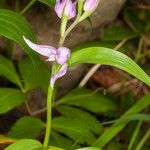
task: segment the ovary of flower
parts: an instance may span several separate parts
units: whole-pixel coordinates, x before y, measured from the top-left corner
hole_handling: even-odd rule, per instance
[[[52,88],[53,88],[56,80],[61,77],[65,75],[67,71],[67,62],[70,57],[70,50],[68,48],[64,47],[60,47],[57,49],[54,47],[47,45],[40,45],[32,43],[32,42],[23,36],[23,38],[27,45],[32,49],[41,55],[46,56],[47,58],[46,62],[47,61],[56,61],[60,66],[61,64],[61,69],[55,74],[51,77],[50,83]]]
[[[68,19],[71,19],[75,17],[76,15],[76,3],[78,2],[74,2],[73,4],[72,0],[56,0],[55,10],[59,18],[62,18],[63,15],[67,16]]]

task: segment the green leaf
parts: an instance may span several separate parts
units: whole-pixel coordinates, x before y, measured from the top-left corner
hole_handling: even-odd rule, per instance
[[[80,146],[74,143],[74,141],[58,133],[54,131],[52,131],[50,141],[50,145],[59,147],[65,149],[73,150],[80,147]]]
[[[94,147],[88,147],[84,148],[76,149],[77,150],[102,150],[100,148]]]
[[[112,125],[109,129],[110,130],[108,130],[101,135],[96,141],[97,142],[94,142],[93,146],[97,146],[101,148],[102,148],[112,140],[112,138],[116,136],[127,124],[129,122],[127,122],[123,124],[122,124],[119,122],[123,120],[119,120],[117,122]],[[140,112],[150,104],[150,93],[149,93],[145,96],[134,105],[125,113],[123,113],[125,114],[121,116],[121,119],[124,117],[126,117],[130,115],[136,114]]]
[[[119,119],[114,120],[102,123],[102,125],[106,125],[114,123],[119,121],[120,124],[123,124],[127,122],[128,124],[129,121],[142,120],[150,120],[150,115],[148,114],[139,113],[131,115],[123,117],[122,117]]]
[[[26,95],[20,91],[16,89],[6,88],[0,88],[0,114],[6,113],[7,112],[18,106],[23,103],[26,99]]]
[[[24,138],[33,138],[33,139],[37,137],[39,134],[41,130],[44,126],[44,124],[40,119],[32,117],[23,117],[17,121],[13,126],[9,132],[8,135],[8,137],[19,139]]]
[[[75,141],[75,143],[79,143],[82,144],[86,143],[90,145],[91,144],[95,141],[96,138],[95,137],[91,131],[87,128],[86,124],[78,120],[74,120],[66,117],[57,117],[52,120],[52,129],[63,134],[64,134]]]
[[[30,139],[21,139],[23,140],[18,140],[18,141],[12,144],[3,150],[42,150],[42,148],[43,150],[42,145],[39,141]]]
[[[47,150],[64,150],[64,149],[52,146],[48,147],[51,148]]]
[[[82,63],[90,63],[97,64],[108,65],[116,67],[125,71],[129,73],[134,76],[148,85],[150,85],[150,78],[135,62],[127,56],[119,52],[108,48],[98,47],[90,47],[92,48],[88,48],[82,49],[73,53],[72,52],[71,58],[68,63],[69,66],[71,66],[75,64]]]
[[[139,35],[137,33],[133,31],[129,28],[126,26],[118,24],[116,24],[114,25],[109,28],[105,30],[101,38],[102,40],[111,41],[121,41],[125,39],[129,39],[127,40],[135,38]]]
[[[36,56],[35,52],[28,47],[26,43],[25,43],[23,39],[23,35],[25,36],[32,41],[35,42],[35,36],[29,24],[18,14],[12,11],[11,11],[4,9],[0,9],[0,35],[1,35],[9,39],[16,41],[20,46],[26,50],[26,52],[30,54],[30,56]]]
[[[19,70],[23,79],[24,85],[25,92],[26,91],[39,87],[43,87],[42,88],[46,93],[47,91],[50,78],[50,68],[45,63],[41,61],[39,62],[35,61],[34,64],[36,67],[33,66],[32,61],[30,58],[27,57],[23,59],[19,62]]]
[[[5,77],[9,80],[14,83],[20,87],[22,87],[22,85],[19,77],[13,64],[10,60],[1,55],[0,56],[0,75],[4,76]]]
[[[116,104],[111,101],[108,97],[101,95],[103,94],[97,93],[96,93],[87,89],[83,88],[78,88],[76,89],[75,89],[65,96],[59,100],[56,104],[56,106],[60,104],[63,104],[72,105],[84,108],[88,110],[89,111],[96,113],[104,113],[112,111],[116,111],[117,109],[117,108]]]
[[[66,106],[61,106],[61,105],[56,108],[60,113],[61,111],[61,114],[74,120],[78,120],[85,123],[88,129],[95,133],[95,134],[99,134],[103,132],[103,130],[100,123],[94,116],[87,112],[79,109],[77,108]]]
[[[38,0],[41,2],[49,6],[54,6],[55,5],[55,1],[57,0]]]

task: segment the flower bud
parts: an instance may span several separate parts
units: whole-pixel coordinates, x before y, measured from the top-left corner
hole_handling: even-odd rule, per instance
[[[59,18],[62,18],[64,14],[66,16],[67,16],[68,19],[71,19],[75,17],[76,15],[76,2],[73,3],[72,0],[58,0],[56,1],[55,10]]]
[[[92,11],[97,7],[98,1],[99,0],[86,0],[85,4],[84,2],[84,8],[83,6],[84,11]]]

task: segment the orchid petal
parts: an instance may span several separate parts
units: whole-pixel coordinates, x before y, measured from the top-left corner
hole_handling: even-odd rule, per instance
[[[61,65],[65,64],[68,60],[70,56],[70,50],[68,48],[64,47],[61,47],[57,49],[57,53],[55,58],[56,58],[57,63]]]
[[[58,73],[54,74],[51,78],[50,83],[52,88],[53,88],[55,83],[57,79],[65,75],[67,71],[67,63],[63,65],[62,66]]]
[[[27,45],[32,49],[38,53],[42,55],[50,58],[51,57],[54,55],[56,55],[56,48],[52,47],[53,46],[44,45],[40,45],[32,43],[31,41],[23,36],[23,38]],[[51,61],[53,61],[52,59]]]
[[[57,14],[60,19],[62,17],[62,13],[66,2],[66,0],[62,0],[64,1],[57,0],[56,3],[55,7],[55,11]]]

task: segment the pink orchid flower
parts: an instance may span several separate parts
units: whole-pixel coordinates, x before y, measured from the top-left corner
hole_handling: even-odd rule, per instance
[[[72,0],[56,0],[55,10],[59,18],[62,18],[63,14],[69,18],[67,19],[71,19],[75,17],[76,15],[76,5],[77,1],[73,3]]]
[[[67,71],[67,62],[70,57],[70,50],[68,48],[64,47],[60,47],[57,49],[54,47],[47,45],[40,45],[32,43],[31,41],[23,36],[23,38],[27,45],[32,49],[41,55],[46,56],[47,58],[46,62],[47,61],[56,61],[60,66],[61,64],[61,68],[58,73],[54,74],[51,78],[50,83],[52,88],[53,88],[56,80],[61,77],[65,75]]]

